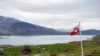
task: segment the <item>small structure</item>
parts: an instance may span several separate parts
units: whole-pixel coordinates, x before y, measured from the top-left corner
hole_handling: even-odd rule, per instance
[[[32,52],[30,48],[29,47],[29,46],[24,45],[22,49],[22,54],[25,54],[23,55],[27,54],[31,54]]]
[[[56,54],[54,53],[50,53],[50,56],[56,56]]]

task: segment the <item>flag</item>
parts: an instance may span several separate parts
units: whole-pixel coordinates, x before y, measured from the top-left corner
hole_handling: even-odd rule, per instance
[[[77,26],[73,28],[73,29],[70,33],[71,36],[75,35],[80,31],[79,24]]]
[[[70,33],[71,36],[75,35],[79,32],[80,32],[80,36],[81,44],[81,48],[82,56],[84,56],[83,47],[81,36],[81,32],[80,25],[80,21],[79,24],[75,27],[73,29]]]

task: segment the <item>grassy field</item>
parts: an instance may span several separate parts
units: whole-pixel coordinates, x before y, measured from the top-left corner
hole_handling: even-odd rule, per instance
[[[76,41],[78,42],[63,43],[53,44],[45,45],[41,45],[33,46],[31,45],[29,46],[32,52],[32,54],[41,54],[45,56],[46,54],[46,56],[51,53],[55,53],[59,56],[59,55],[63,55],[64,53],[64,55],[73,54],[78,54],[76,55],[81,54],[81,47],[80,49],[81,45],[80,47],[80,42]],[[91,40],[87,40],[83,41],[84,53],[87,54],[96,54],[100,56],[100,36],[97,36],[95,37]],[[4,52],[6,54],[22,54],[21,50],[22,52],[22,47],[24,46],[5,46],[4,49],[3,53]]]

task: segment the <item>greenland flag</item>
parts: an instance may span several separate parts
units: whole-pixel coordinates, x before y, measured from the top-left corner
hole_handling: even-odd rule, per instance
[[[73,29],[70,33],[71,36],[75,35],[80,31],[79,24],[77,26],[73,28]]]

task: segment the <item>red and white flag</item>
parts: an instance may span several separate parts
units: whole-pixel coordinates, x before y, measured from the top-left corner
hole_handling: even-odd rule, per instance
[[[73,28],[73,29],[70,33],[71,36],[76,35],[79,31],[80,33],[80,29],[79,24],[77,26]]]

